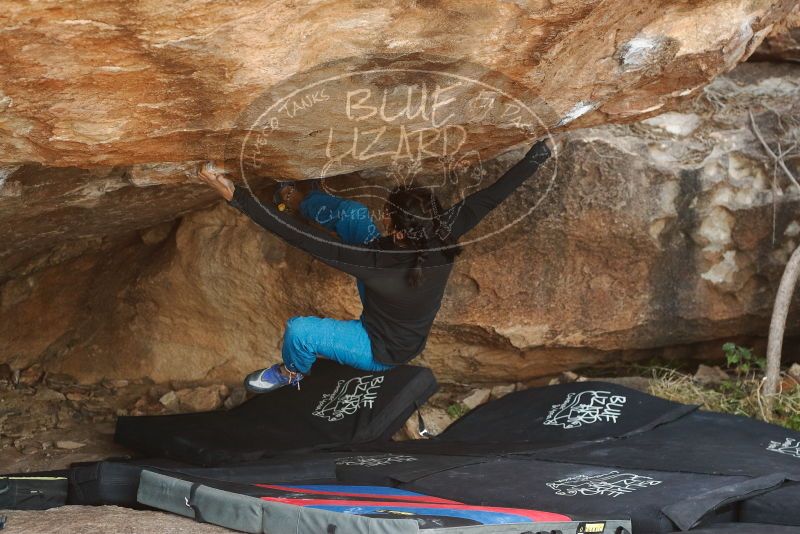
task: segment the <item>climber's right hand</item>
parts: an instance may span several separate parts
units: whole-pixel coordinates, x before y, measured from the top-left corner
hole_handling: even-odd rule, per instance
[[[550,138],[544,138],[533,144],[533,145],[524,156],[523,159],[530,162],[534,162],[539,165],[543,164],[551,155],[551,151],[548,145],[547,140]]]
[[[212,162],[208,162],[203,165],[198,173],[198,178],[213,188],[224,198],[229,201],[232,200],[234,192],[234,185],[232,181],[224,176],[215,166]]]

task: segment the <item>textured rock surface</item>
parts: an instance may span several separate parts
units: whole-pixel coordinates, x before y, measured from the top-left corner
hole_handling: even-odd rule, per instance
[[[212,191],[198,185],[194,176],[197,166],[193,164],[164,164],[160,165],[135,165],[131,167],[98,167],[90,169],[43,167],[39,165],[28,165],[0,168],[0,242],[14,245],[0,248],[0,280],[79,256],[89,250],[102,247],[105,242],[146,229],[140,236],[142,241],[154,243],[167,236],[172,227],[171,222],[182,213],[208,204],[218,198]]]
[[[11,534],[16,533],[37,534],[60,534],[66,532],[77,534],[103,534],[116,533],[137,534],[151,534],[155,532],[162,534],[222,534],[234,532],[228,529],[208,524],[200,523],[195,520],[164,512],[150,511],[140,511],[114,506],[66,506],[45,511],[4,511],[8,518],[6,530]]]
[[[176,5],[148,1],[122,4],[100,0],[77,2],[48,1],[16,4],[1,14],[0,67],[0,163],[37,162],[58,167],[194,161],[222,153],[226,135],[243,127],[236,118],[257,96],[302,72],[342,72],[342,67],[358,68],[393,65],[400,55],[403,68],[447,68],[454,71],[471,62],[483,65],[532,87],[554,112],[548,127],[572,118],[571,127],[635,119],[698,91],[708,81],[749,55],[793,5],[793,0],[741,0],[663,1],[654,10],[650,2],[580,0],[515,2],[479,1],[349,3],[336,0],[310,3],[264,0],[229,6],[193,0]],[[298,157],[298,143],[320,149],[305,139],[313,133],[306,128],[284,129],[269,141],[269,171],[295,177],[319,173],[321,150],[307,150]],[[491,120],[472,142],[481,149],[504,147],[525,137],[522,132],[507,132]],[[324,129],[336,123],[332,110],[316,106],[308,124]],[[374,168],[377,162],[345,161],[343,169]],[[442,57],[446,63],[419,58],[415,54]]]
[[[0,379],[0,473],[29,472],[65,468],[74,463],[129,455],[133,452],[113,442],[114,422],[118,415],[157,415],[219,409],[223,403],[227,410],[245,401],[244,389],[240,387],[230,394],[227,386],[220,384],[203,385],[196,383],[153,384],[149,379],[122,381],[105,380],[94,384],[77,384],[56,374],[48,373],[41,381],[31,386],[19,381]]]
[[[652,355],[719,351],[720,340],[765,333],[773,292],[788,255],[800,238],[799,195],[780,173],[772,186],[772,164],[756,141],[748,123],[749,108],[771,146],[792,146],[800,124],[800,66],[760,63],[743,65],[706,88],[698,99],[678,110],[634,125],[591,128],[572,134],[558,163],[558,179],[539,209],[499,239],[487,239],[469,250],[456,269],[422,363],[430,364],[443,380],[523,381],[578,366]],[[352,280],[266,234],[223,204],[185,215],[177,224],[80,244],[83,248],[71,255],[46,254],[22,264],[0,290],[0,350],[15,370],[39,361],[48,371],[69,373],[87,381],[103,378],[148,376],[157,381],[202,379],[237,382],[242,374],[277,358],[284,322],[294,314],[355,318],[361,310]],[[542,184],[533,180],[480,230],[486,234],[540,198]],[[520,153],[509,153],[486,166],[494,176],[513,163]],[[798,174],[798,157],[788,154],[786,164]]]
[[[791,61],[800,62],[800,4],[798,4],[789,16],[775,26],[772,31],[763,42],[752,56],[757,60],[782,61]]]
[[[305,83],[351,69],[402,67],[413,74],[369,80],[367,88],[442,83],[413,69],[461,73],[511,92],[542,113],[543,125],[525,128],[491,114],[477,117],[458,106],[448,125],[471,124],[465,146],[491,157],[547,126],[583,127],[601,123],[629,121],[659,112],[701,92],[703,84],[749,55],[794,3],[784,0],[661,2],[658,10],[624,1],[394,3],[377,5],[324,2],[311,5],[263,1],[224,7],[192,0],[175,7],[145,1],[124,6],[93,0],[78,4],[51,1],[16,5],[0,15],[0,243],[0,356],[17,370],[34,362],[90,380],[106,377],[151,376],[159,380],[233,377],[277,354],[283,322],[291,315],[312,313],[353,316],[359,308],[348,281],[266,236],[255,234],[247,223],[221,207],[176,218],[212,204],[214,195],[191,179],[198,159],[230,154],[255,109]],[[518,236],[534,229],[539,237],[524,237],[529,252],[492,260],[487,251],[502,250],[503,239],[475,248],[476,264],[457,270],[426,359],[453,377],[488,366],[497,377],[523,368],[522,377],[556,372],[571,365],[604,360],[608,350],[657,348],[670,343],[643,305],[593,326],[591,316],[606,304],[575,304],[609,289],[615,269],[596,247],[581,248],[580,225],[597,217],[618,208],[615,198],[570,198],[560,186],[543,208],[544,233],[531,221],[516,229]],[[286,113],[296,120],[269,138],[262,173],[291,178],[316,176],[329,160],[324,149],[346,154],[352,124],[338,131],[341,108],[315,100],[310,108]],[[590,275],[562,272],[568,254],[613,272],[592,282],[592,292],[572,291],[569,285]],[[340,161],[333,174],[362,168],[361,177],[374,182],[389,158],[353,158]],[[655,254],[650,242],[626,243],[628,229],[600,232],[606,245],[628,247],[623,254]],[[630,179],[597,159],[597,185],[629,199],[610,178]],[[654,288],[668,284],[666,272],[659,283],[627,281],[633,302],[652,301]],[[569,149],[574,157],[586,158],[600,141],[575,139]],[[519,154],[509,152],[486,166],[494,176]],[[678,344],[708,338],[712,328],[677,336]],[[512,207],[517,214],[542,191],[534,190]],[[649,274],[649,266],[639,262],[631,277]],[[628,218],[638,223],[651,216],[639,210]],[[565,172],[577,175],[584,165],[568,164]],[[304,273],[310,283],[297,285],[297,273]],[[670,128],[693,128],[692,119]],[[456,362],[470,361],[471,368],[458,370]],[[709,276],[723,276],[728,263]],[[626,145],[622,159],[634,157]],[[407,126],[426,126],[410,118]]]

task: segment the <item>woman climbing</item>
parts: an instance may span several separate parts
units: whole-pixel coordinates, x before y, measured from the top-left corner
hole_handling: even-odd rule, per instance
[[[198,175],[230,203],[259,225],[324,262],[355,277],[363,308],[362,316],[356,321],[314,317],[294,317],[287,322],[282,349],[283,363],[253,372],[245,378],[246,389],[259,394],[290,384],[298,386],[319,356],[365,371],[384,371],[411,360],[422,352],[435,316],[439,309],[454,260],[460,250],[457,241],[522,184],[550,155],[549,142],[539,141],[513,166],[493,184],[468,196],[448,210],[443,210],[431,187],[399,187],[390,192],[383,211],[384,236],[380,233],[363,204],[298,185],[285,185],[278,192],[280,204],[260,203],[248,188],[237,186],[208,163]],[[299,228],[287,214],[293,211],[337,234],[338,240],[325,231],[308,225]]]

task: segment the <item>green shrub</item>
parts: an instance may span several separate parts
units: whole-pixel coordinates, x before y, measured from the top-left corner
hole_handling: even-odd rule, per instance
[[[756,356],[753,352],[752,348],[748,348],[737,345],[731,342],[723,344],[722,349],[726,358],[727,366],[735,371],[739,375],[747,375],[752,371],[758,370],[763,371],[766,367],[766,358]]]
[[[461,402],[455,402],[447,407],[446,411],[449,416],[455,421],[469,412],[469,408]]]

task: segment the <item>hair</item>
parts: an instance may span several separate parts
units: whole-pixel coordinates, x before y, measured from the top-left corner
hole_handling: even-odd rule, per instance
[[[428,253],[429,242],[438,239],[439,243],[433,245],[445,247],[442,251],[449,261],[453,261],[457,255],[461,253],[461,248],[441,219],[443,212],[441,205],[432,188],[400,186],[391,191],[387,200],[387,208],[395,230],[403,233],[405,241],[413,246],[416,251],[415,260],[407,275],[407,282],[412,287],[418,287],[423,279],[423,272],[422,268]]]

